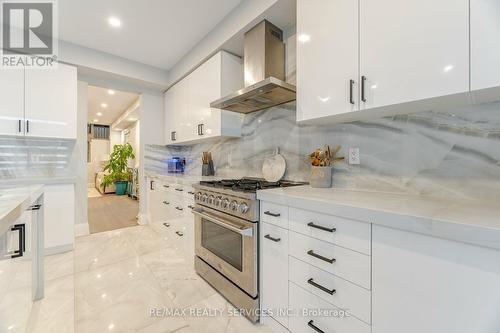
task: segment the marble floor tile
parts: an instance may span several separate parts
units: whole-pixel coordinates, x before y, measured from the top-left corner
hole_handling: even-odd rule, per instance
[[[45,257],[45,267],[44,269],[45,273],[45,277],[46,281],[58,278],[68,275],[72,275],[74,272],[74,251],[69,251],[64,253],[51,255]]]
[[[74,254],[75,268],[75,272],[79,272],[115,263],[121,260],[136,256],[137,254],[128,237],[121,231],[115,232],[112,231],[76,238]]]
[[[215,333],[224,333],[229,325],[230,319],[228,313],[228,303],[223,297],[218,294],[215,294],[189,307],[190,312],[185,318],[188,323],[190,328],[196,333],[212,332]]]
[[[139,228],[139,232],[135,232],[129,230],[125,231],[127,236],[134,247],[139,254],[144,254],[157,251],[163,249],[168,248],[169,244],[164,238],[150,227],[144,227],[140,229]],[[126,228],[129,229],[134,229],[132,228]]]
[[[68,275],[61,277],[46,281],[44,298],[38,301],[34,302],[30,317],[30,321],[27,332],[30,333],[46,333],[54,332],[69,333],[74,332],[74,315],[75,311],[74,302],[74,279],[73,275]]]

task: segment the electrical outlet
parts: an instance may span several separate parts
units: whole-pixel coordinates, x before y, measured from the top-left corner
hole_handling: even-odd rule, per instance
[[[359,165],[360,163],[360,149],[358,148],[349,148],[349,154],[348,158],[349,164],[354,165]]]

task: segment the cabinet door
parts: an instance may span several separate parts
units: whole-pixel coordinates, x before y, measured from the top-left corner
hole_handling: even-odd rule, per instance
[[[358,110],[358,82],[356,82],[358,75],[358,1],[346,0],[318,0],[314,1],[298,0],[297,5],[297,121],[311,119]]]
[[[471,90],[500,86],[500,68],[499,64],[500,54],[500,1],[496,0],[470,0],[471,12],[470,11],[471,46]]]
[[[175,86],[167,90],[164,96],[164,118],[165,140],[165,144],[175,144],[175,133],[171,133],[176,130],[174,128],[174,118],[173,116],[175,112]]]
[[[26,135],[38,137],[50,137],[76,139],[77,90],[77,72],[75,67],[69,66],[62,64],[58,64],[56,69],[26,69],[25,84],[26,89],[25,98]]]
[[[221,53],[219,52],[200,66],[190,75],[191,85],[190,121],[193,123],[192,130],[196,138],[217,136],[221,134],[221,109],[210,109],[210,103],[221,97]]]
[[[174,96],[174,100],[175,100],[173,117],[174,129],[176,132],[176,141],[178,142],[187,141],[195,137],[190,129],[193,125],[189,123],[189,109],[191,104],[189,91],[190,87],[189,76],[179,82],[175,85]]]
[[[445,332],[464,333],[500,333],[500,318],[498,311],[500,304],[500,251],[447,240],[373,225],[373,260],[372,277],[373,281],[372,312],[373,333],[441,333]]]
[[[261,223],[261,238],[260,240],[262,257],[261,264],[261,289],[262,301],[261,308],[270,309],[273,311],[273,318],[286,327],[288,327],[288,317],[284,314],[278,315],[280,311],[288,308],[288,230],[265,223]]]
[[[469,17],[468,0],[428,0],[412,1],[390,0],[360,0],[360,80],[365,77],[364,89],[361,89],[361,108],[371,108],[413,101],[469,91]]]
[[[0,135],[24,135],[24,69],[21,68],[17,69],[4,69],[0,70]]]

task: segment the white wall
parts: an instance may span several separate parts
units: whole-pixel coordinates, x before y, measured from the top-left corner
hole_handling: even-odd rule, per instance
[[[77,101],[77,141],[73,152],[72,165],[76,175],[75,192],[75,235],[88,234],[87,195],[87,167],[86,163],[87,157],[87,118],[88,112],[87,108],[88,98],[87,94],[88,90],[88,84],[82,81],[78,81],[77,90],[78,94]]]
[[[144,162],[145,145],[151,144],[162,145],[164,144],[164,140],[163,119],[164,115],[163,108],[163,97],[154,95],[142,94],[141,96],[140,109],[140,120],[141,127],[139,138],[140,142],[139,155],[140,160]],[[139,168],[140,191],[139,222],[141,224],[147,223],[147,206],[146,199],[147,187],[145,186],[146,182],[146,177],[144,169],[144,163],[140,163]]]
[[[140,160],[141,162],[140,155],[141,150],[140,145],[140,121],[136,121],[135,123],[127,128],[126,131],[129,131],[129,134],[125,137],[128,138],[124,140],[124,143],[130,143],[134,151],[136,157],[134,161],[133,159],[130,164],[130,167],[138,168],[140,165]]]
[[[103,77],[112,76],[118,81],[120,80],[144,85],[153,90],[164,90],[168,82],[168,71],[103,52],[67,42],[63,41],[59,41],[59,51],[58,60],[67,63],[78,66],[79,74],[84,74],[89,77],[93,75]]]

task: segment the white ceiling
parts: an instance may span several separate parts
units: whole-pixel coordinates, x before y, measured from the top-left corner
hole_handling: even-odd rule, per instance
[[[132,0],[65,0],[58,2],[59,20],[59,38],[63,40],[168,70],[185,54],[193,47],[233,9],[239,4],[241,0],[151,0],[144,1]],[[123,25],[119,28],[112,28],[107,21],[110,16],[118,17]]]
[[[105,125],[110,125],[124,113],[130,105],[136,101],[139,96],[138,94],[115,90],[115,95],[110,95],[107,88],[103,88],[94,86],[88,86],[88,122]],[[101,104],[106,103],[108,107],[102,108]],[[97,115],[98,112],[102,112],[102,116]],[[94,119],[99,119],[95,123]]]

